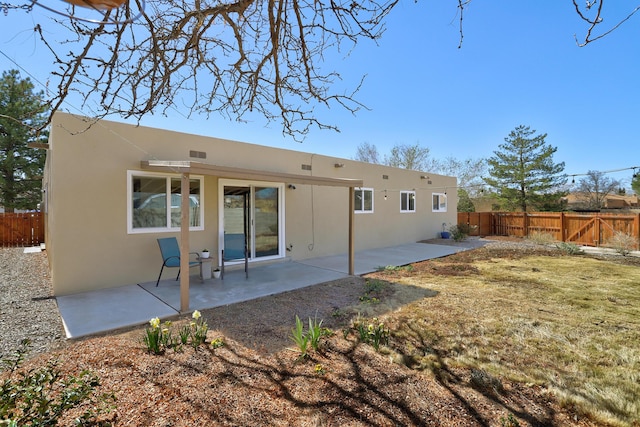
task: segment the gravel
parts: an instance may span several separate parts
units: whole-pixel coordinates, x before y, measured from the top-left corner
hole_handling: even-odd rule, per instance
[[[59,348],[66,340],[63,326],[55,299],[52,295],[52,290],[47,259],[45,252],[33,253],[24,253],[24,248],[0,248],[0,355],[2,359],[11,354],[18,348],[22,339],[30,339],[32,347],[29,356],[47,352]]]

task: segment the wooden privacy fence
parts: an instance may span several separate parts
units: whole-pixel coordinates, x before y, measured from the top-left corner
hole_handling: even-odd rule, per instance
[[[555,240],[587,246],[596,246],[605,245],[618,232],[633,236],[636,240],[636,249],[640,249],[640,214],[579,213],[551,212],[533,212],[529,213],[517,212],[458,212],[458,224],[464,223],[470,225],[470,235],[483,236],[493,235],[526,237],[536,233],[546,233],[552,235]]]
[[[23,247],[32,246],[36,246],[44,242],[44,214],[40,212],[30,212],[26,213],[0,213],[0,247],[12,246]]]

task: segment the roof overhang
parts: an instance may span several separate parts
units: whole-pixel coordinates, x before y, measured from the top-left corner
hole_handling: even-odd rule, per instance
[[[146,160],[141,162],[141,168],[145,170],[164,172],[183,173],[206,175],[215,176],[221,178],[281,182],[311,185],[341,187],[363,187],[363,179],[357,179],[337,178],[286,173],[239,168],[226,166],[222,166],[191,161]]]

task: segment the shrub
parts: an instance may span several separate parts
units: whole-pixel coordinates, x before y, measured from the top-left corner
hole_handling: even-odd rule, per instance
[[[558,244],[557,243],[556,247],[563,252],[564,252],[570,255],[574,255],[583,254],[584,252],[580,247],[575,244],[566,242],[562,242]]]
[[[7,426],[57,426],[59,418],[69,411],[83,407],[88,408],[75,419],[75,425],[110,425],[97,421],[97,416],[110,410],[112,402],[116,399],[113,395],[96,395],[96,389],[100,384],[99,379],[96,375],[85,370],[76,376],[64,376],[57,366],[56,362],[51,361],[44,367],[23,371],[19,369],[31,344],[29,340],[25,338],[13,356],[2,360],[3,369],[9,373],[9,377],[0,385],[0,418]]]
[[[541,245],[548,245],[556,241],[555,240],[554,236],[550,233],[539,231],[535,231],[529,234],[528,239],[536,244]]]
[[[608,246],[612,247],[615,251],[623,256],[627,256],[630,252],[636,249],[638,242],[636,238],[629,234],[622,232],[617,231],[607,242]]]
[[[470,229],[469,224],[463,223],[453,225],[449,227],[449,231],[454,241],[461,241],[465,239],[469,235]]]

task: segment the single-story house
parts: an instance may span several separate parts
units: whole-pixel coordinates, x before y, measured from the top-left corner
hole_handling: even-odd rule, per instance
[[[608,194],[604,199],[601,209],[626,210],[640,208],[640,203],[638,195],[632,194],[628,195],[614,194]],[[578,192],[574,192],[569,194],[563,198],[567,204],[567,209],[594,209],[588,205],[589,195]]]
[[[401,169],[333,157],[101,120],[94,122],[88,118],[57,112],[52,121],[43,183],[46,243],[55,296],[157,280],[162,261],[157,238],[175,237],[191,251],[199,252],[206,248],[211,251],[214,265],[218,264],[226,233],[243,233],[247,238],[249,262],[298,260],[408,243],[437,237],[444,225],[456,224],[456,178],[424,172]]]

